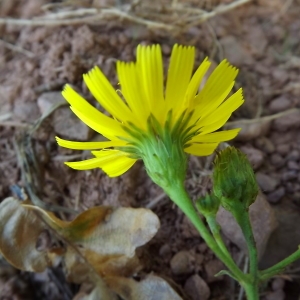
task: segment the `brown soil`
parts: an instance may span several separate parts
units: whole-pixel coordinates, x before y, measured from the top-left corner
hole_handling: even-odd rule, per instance
[[[173,35],[163,30],[150,30],[140,25],[113,20],[104,25],[81,25],[52,27],[40,26],[36,27],[9,25],[0,25],[0,170],[0,200],[11,195],[13,185],[24,186],[14,144],[14,138],[24,130],[24,125],[31,124],[41,116],[44,101],[37,99],[45,92],[59,92],[65,83],[70,83],[89,99],[93,101],[82,81],[82,75],[95,65],[99,66],[116,86],[115,60],[133,60],[137,44],[161,43],[166,64],[173,43],[192,45],[197,47],[197,64],[207,55],[216,62],[225,57],[241,70],[236,85],[244,87],[246,103],[235,115],[233,121],[237,121],[242,118],[255,119],[259,117],[289,112],[264,123],[254,123],[256,128],[245,128],[245,133],[233,143],[248,154],[260,179],[259,183],[269,202],[275,206],[286,203],[299,211],[300,199],[300,111],[295,109],[300,107],[300,1],[258,0],[214,18],[203,24],[193,27],[180,34]],[[161,219],[161,227],[157,235],[141,252],[145,266],[143,273],[153,272],[171,279],[183,288],[190,275],[198,274],[207,282],[211,292],[210,299],[234,299],[229,296],[238,293],[237,287],[233,288],[228,278],[211,276],[223,268],[186,218],[150,180],[146,174],[142,163],[137,163],[129,172],[118,178],[110,179],[100,169],[87,172],[74,171],[64,166],[63,157],[79,153],[58,147],[54,137],[64,131],[64,138],[74,139],[68,125],[58,129],[57,122],[71,117],[68,110],[62,107],[44,121],[33,137],[33,143],[37,156],[40,174],[43,179],[43,190],[39,192],[44,202],[82,210],[101,204],[119,206],[150,207]],[[66,282],[62,271],[59,267],[41,274],[33,274],[17,271],[2,261],[0,265],[0,299],[72,299],[77,292],[79,287]],[[194,199],[210,189],[209,175],[212,158],[199,158],[191,157],[186,183],[187,188]],[[29,0],[13,6],[10,1],[0,1],[0,17],[30,18],[41,14],[41,1]],[[281,277],[282,290],[288,299],[297,299],[300,292],[294,274]],[[192,265],[179,275],[169,266],[179,253],[189,257]],[[285,299],[275,297],[277,279],[262,288],[262,299]],[[93,132],[88,131],[79,124],[79,129],[83,139],[95,137]],[[239,256],[239,249],[228,242],[235,256]],[[4,41],[19,48],[10,49]],[[67,218],[71,217],[60,211],[60,217]]]

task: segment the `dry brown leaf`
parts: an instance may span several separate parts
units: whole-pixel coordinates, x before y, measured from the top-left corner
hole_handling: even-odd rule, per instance
[[[121,277],[115,277],[107,278],[106,281],[109,287],[125,300],[171,300],[183,300],[172,288],[166,281],[159,277],[154,275],[148,275],[145,279],[139,282],[132,279]]]
[[[95,207],[88,210],[82,213],[71,222],[63,221],[54,216],[54,214],[46,211],[39,207],[31,205],[24,205],[25,207],[42,212],[45,220],[50,226],[71,242],[83,248],[88,249],[102,255],[124,255],[130,257],[134,256],[136,248],[148,242],[156,233],[160,225],[158,217],[150,210],[142,208],[137,209],[133,208]]]
[[[24,208],[18,200],[12,197],[9,197],[2,201],[0,205],[0,251],[7,261],[8,261],[14,266],[19,269],[29,271],[40,272],[44,271],[47,266],[51,265],[52,261],[52,254],[44,250],[39,252],[36,248],[36,244],[39,236],[46,229],[46,225],[38,218],[34,212]]]
[[[82,213],[71,222],[62,221],[50,213],[36,206],[29,205],[25,205],[27,208],[37,210],[42,213],[45,221],[62,236],[78,248],[80,252],[101,277],[116,275],[117,276],[129,276],[138,270],[140,265],[138,260],[135,256],[135,249],[149,241],[156,233],[159,227],[159,218],[150,210],[142,208],[136,209],[132,208],[94,207]],[[69,279],[73,281],[80,282],[88,275],[85,264],[80,258],[77,253],[69,247],[65,259]]]

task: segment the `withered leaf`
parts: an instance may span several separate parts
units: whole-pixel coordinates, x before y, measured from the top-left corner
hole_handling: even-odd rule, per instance
[[[45,221],[62,236],[78,248],[85,258],[101,277],[116,275],[119,276],[129,276],[138,270],[139,266],[138,260],[135,256],[135,249],[149,241],[155,234],[159,227],[159,219],[152,211],[142,208],[136,209],[132,208],[94,207],[82,213],[70,222],[60,220],[51,213],[44,210],[36,206],[29,205],[25,205],[27,208],[37,210],[41,212]],[[81,278],[80,274],[84,277],[86,276],[85,271],[84,262],[80,262],[78,256],[72,249],[68,249],[65,259],[70,279],[73,278],[72,274],[76,274],[77,279]]]
[[[0,251],[7,261],[8,261],[14,266],[19,269],[29,271],[40,272],[44,271],[47,266],[51,265],[53,256],[49,252],[36,250],[36,245],[39,235],[46,229],[46,225],[38,218],[34,212],[29,210],[22,206],[18,200],[12,197],[9,197],[2,201],[0,205]]]
[[[70,222],[60,220],[51,213],[46,211],[39,207],[31,205],[24,205],[28,208],[37,210],[43,213],[45,221],[54,229],[71,242],[83,248],[88,249],[102,255],[123,255],[131,257],[135,254],[135,249],[149,241],[156,233],[160,225],[158,217],[150,210],[142,208],[125,208],[121,207],[117,208],[101,206],[92,208],[82,213]]]

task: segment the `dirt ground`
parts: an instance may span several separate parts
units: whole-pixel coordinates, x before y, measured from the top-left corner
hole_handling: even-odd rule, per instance
[[[218,14],[204,23],[186,28],[181,32],[173,33],[167,30],[148,28],[144,25],[115,18],[103,24],[81,24],[58,26],[31,26],[0,23],[0,199],[17,194],[24,185],[15,140],[54,103],[62,101],[59,94],[65,83],[70,83],[88,99],[95,103],[82,80],[82,75],[95,65],[100,67],[117,88],[115,60],[135,60],[135,49],[138,44],[161,43],[166,66],[173,43],[193,45],[197,48],[196,66],[206,55],[217,64],[224,57],[240,69],[236,85],[244,88],[246,103],[233,117],[228,126],[238,126],[243,128],[242,133],[232,144],[242,149],[248,156],[254,167],[260,187],[277,216],[279,226],[270,238],[266,253],[261,260],[262,267],[267,267],[294,251],[300,243],[298,228],[300,213],[300,7],[300,0],[256,0],[222,14]],[[55,141],[56,134],[67,139],[89,140],[98,138],[93,131],[84,126],[65,106],[56,109],[32,135],[33,152],[37,163],[34,172],[42,184],[36,192],[45,203],[62,206],[82,211],[97,205],[144,207],[152,209],[160,218],[161,227],[154,239],[140,250],[144,266],[143,273],[154,272],[159,275],[171,279],[185,291],[197,295],[197,289],[194,285],[195,274],[199,275],[209,292],[198,299],[238,299],[239,288],[227,278],[212,276],[223,268],[186,218],[149,179],[141,162],[121,177],[110,179],[101,170],[83,171],[74,171],[64,165],[63,161],[86,157],[88,153],[59,148]],[[11,267],[2,259],[0,263],[0,299],[43,299],[47,300],[73,299],[81,287],[66,281],[61,266],[40,274],[21,272]],[[284,274],[273,279],[261,288],[261,300],[300,299],[299,265],[294,265]],[[186,183],[189,193],[195,199],[209,190],[212,157],[202,158],[191,157]],[[0,17],[29,19],[43,14],[42,6],[49,2],[34,0],[14,1],[1,0],[0,5]],[[225,240],[236,258],[242,255],[238,247],[230,241]],[[70,215],[58,210],[60,218],[70,219]],[[202,1],[204,6],[220,4],[213,1]],[[188,261],[183,266],[177,261]],[[99,5],[106,1],[93,1]],[[199,5],[195,0],[192,5]]]

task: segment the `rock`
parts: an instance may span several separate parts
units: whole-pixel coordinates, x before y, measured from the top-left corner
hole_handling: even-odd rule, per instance
[[[265,54],[265,50],[268,44],[268,42],[263,30],[261,26],[256,23],[255,23],[251,25],[251,30],[248,30],[245,39],[252,54],[257,56],[261,56]]]
[[[291,161],[288,161],[287,165],[288,169],[293,170],[299,170],[300,168],[299,163],[295,162],[297,161],[289,160]]]
[[[263,136],[263,137],[258,138],[255,142],[255,146],[264,152],[271,154],[275,151],[275,147],[271,140]]]
[[[271,101],[270,105],[269,103],[269,108],[271,113],[276,113],[281,112],[290,108],[291,106],[291,101],[285,96],[281,96]]]
[[[205,300],[209,299],[210,295],[210,290],[208,286],[204,280],[197,274],[195,274],[188,278],[186,282],[185,281],[184,289],[187,294],[191,299],[192,300]]]
[[[258,184],[263,192],[270,192],[274,191],[277,186],[278,186],[279,182],[277,179],[272,177],[268,175],[263,173],[257,172],[256,175],[256,179]]]
[[[254,61],[253,60],[250,54],[246,49],[246,48],[242,46],[240,42],[233,36],[227,36],[220,39],[220,43],[223,47],[224,51],[224,55],[229,61],[231,64],[239,66],[245,64],[250,64]]]
[[[291,148],[289,143],[284,143],[286,144],[279,144],[276,148],[276,150],[279,154],[284,155],[288,154],[290,152],[290,148]]]
[[[284,288],[285,284],[285,282],[283,278],[278,277],[276,278],[272,281],[272,287],[273,291],[282,290]]]
[[[37,104],[40,110],[41,114],[43,114],[47,112],[52,106],[59,103],[64,102],[66,103],[66,101],[63,97],[61,93],[62,92],[49,92],[41,94],[37,100]]]
[[[272,207],[278,222],[278,226],[271,235],[266,248],[265,254],[260,261],[259,269],[264,269],[268,268],[279,262],[297,250],[300,244],[300,233],[298,224],[300,219],[300,212],[299,208],[287,199],[283,199],[280,203]],[[300,268],[300,260],[293,263],[293,268]]]
[[[299,160],[300,156],[300,154],[299,150],[293,150],[288,154],[287,159],[290,160],[295,161]]]
[[[273,166],[274,164],[274,166],[279,168],[281,167],[285,164],[285,160],[282,156],[277,153],[273,153],[275,154],[272,154],[270,160]]]
[[[257,149],[250,146],[243,146],[239,149],[247,155],[247,157],[251,164],[254,170],[257,170],[262,164],[264,160],[264,156],[263,152]]]
[[[250,218],[257,246],[258,252],[259,257],[262,257],[268,240],[272,232],[273,232],[277,225],[276,219],[272,208],[262,193],[259,193],[256,200],[250,207]],[[236,222],[232,215],[221,206],[217,214],[217,221],[220,225],[223,233],[229,240],[235,244],[242,250],[247,252],[247,248],[245,240],[241,230],[239,226]]]
[[[225,268],[223,263],[217,259],[214,259],[207,262],[204,267],[205,267],[205,271],[207,276],[207,282],[213,282],[223,280],[224,275],[218,276],[214,276],[222,270],[226,269]]]
[[[285,181],[290,181],[294,179],[297,179],[298,175],[298,172],[295,170],[291,170],[283,172],[281,177],[282,181],[287,182]]]
[[[270,203],[275,204],[279,202],[285,195],[285,188],[283,187],[281,187],[277,189],[271,193],[267,195],[267,198]]]
[[[300,127],[300,111],[295,111],[291,113],[283,116],[275,120],[273,124],[275,130],[277,130],[281,132],[284,132],[291,129],[295,129]]]
[[[242,120],[241,123],[235,123],[235,124],[231,126],[227,126],[227,129],[241,128],[241,130],[235,140],[240,141],[251,141],[259,137],[267,135],[270,129],[270,124],[272,124],[268,121],[262,122],[258,122],[247,124],[242,123]]]
[[[283,290],[281,289],[276,291],[275,291],[268,294],[265,298],[267,300],[284,300],[285,298],[285,294]]]
[[[67,107],[61,107],[56,110],[53,114],[53,122],[54,130],[58,135],[68,139],[73,139],[81,141],[85,141],[90,139],[94,133],[92,129],[86,125]]]
[[[194,259],[190,252],[186,251],[180,251],[173,256],[170,262],[171,269],[174,274],[177,275],[184,275],[189,274],[193,271]]]
[[[41,116],[40,115],[38,107],[36,103],[34,102],[24,102],[18,101],[16,100],[14,104],[13,113],[15,118],[25,122],[32,123],[37,119]]]

